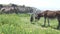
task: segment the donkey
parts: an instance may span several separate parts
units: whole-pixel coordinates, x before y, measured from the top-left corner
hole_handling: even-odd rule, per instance
[[[39,20],[41,18],[39,17],[44,17],[44,27],[46,24],[46,17],[48,20],[48,26],[50,26],[49,19],[52,19],[57,18],[58,22],[57,30],[58,29],[60,28],[60,10],[55,11],[49,10],[45,10],[45,11],[38,13],[37,16],[34,17],[35,19],[36,21],[36,19]],[[33,14],[30,19],[31,23],[33,21]]]

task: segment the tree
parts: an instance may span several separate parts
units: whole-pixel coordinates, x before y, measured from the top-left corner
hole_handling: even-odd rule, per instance
[[[0,3],[0,10],[3,6],[2,3],[1,5]]]

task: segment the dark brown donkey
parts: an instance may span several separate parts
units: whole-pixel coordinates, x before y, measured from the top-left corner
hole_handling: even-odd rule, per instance
[[[57,27],[59,30],[60,26],[60,11],[59,10],[55,11],[47,10],[38,14],[37,15],[36,17],[35,15],[35,19],[39,20],[41,18],[39,17],[44,17],[44,27],[46,24],[46,17],[48,20],[48,26],[50,26],[49,19],[52,19],[57,18],[58,22],[58,26]],[[32,20],[32,18],[30,19]],[[31,21],[31,22],[32,22],[33,21]]]

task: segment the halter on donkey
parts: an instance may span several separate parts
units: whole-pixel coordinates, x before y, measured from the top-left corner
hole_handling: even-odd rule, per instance
[[[39,16],[37,14],[41,13],[41,11],[36,9],[34,9],[32,14],[31,15],[30,22],[36,21],[36,19],[38,20],[40,19],[36,17]]]

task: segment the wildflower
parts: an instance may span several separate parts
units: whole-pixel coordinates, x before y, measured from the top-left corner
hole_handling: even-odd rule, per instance
[[[2,34],[4,34],[3,32]]]

